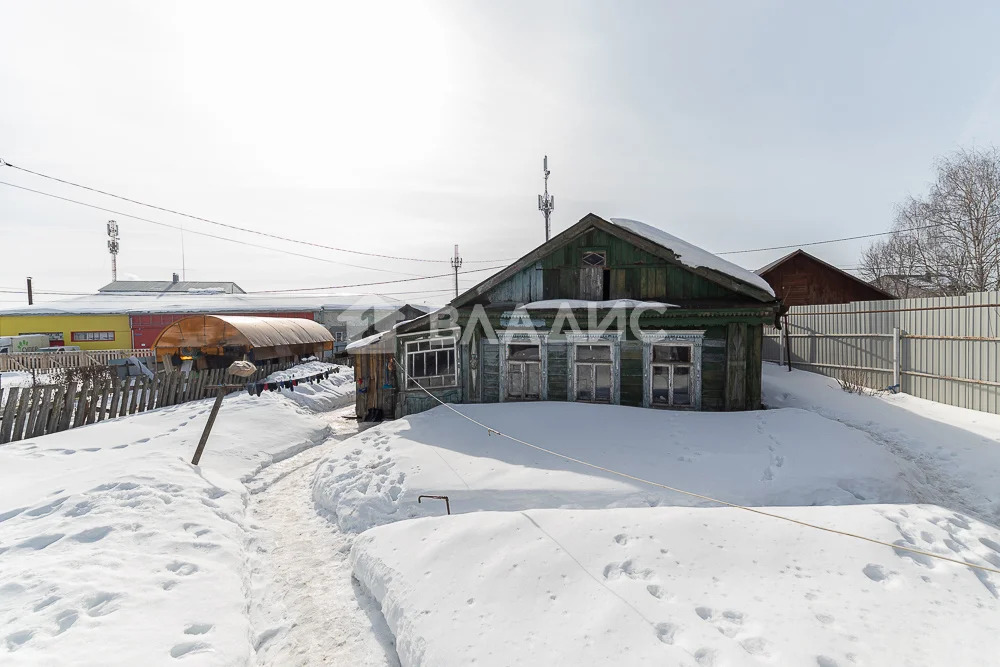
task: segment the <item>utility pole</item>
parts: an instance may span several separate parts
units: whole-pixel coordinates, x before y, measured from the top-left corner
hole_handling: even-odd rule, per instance
[[[26,279],[27,293],[28,305],[33,305],[32,277],[28,276]]]
[[[544,188],[544,194],[538,195],[538,208],[543,214],[545,222],[545,239],[547,242],[550,238],[550,219],[551,213],[554,209],[554,197],[548,193],[547,185],[550,172],[548,168],[546,155],[543,160]]]
[[[451,260],[451,265],[455,273],[455,293],[456,299],[459,295],[459,284],[458,273],[459,269],[462,265],[462,259],[459,254],[459,248],[457,244],[454,247],[454,256]]]
[[[107,224],[107,234],[109,238],[107,243],[109,251],[111,255],[112,263],[112,281],[117,282],[117,266],[116,261],[119,250],[119,240],[118,227],[115,220],[109,220]]]

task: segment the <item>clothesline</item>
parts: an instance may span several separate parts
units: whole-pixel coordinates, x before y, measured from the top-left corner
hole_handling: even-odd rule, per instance
[[[328,378],[332,374],[339,372],[339,367],[329,370],[297,378],[282,380],[264,380],[246,383],[246,389],[249,394],[258,397],[265,391],[277,391],[283,389],[288,389],[292,391],[301,383],[307,382],[310,384],[316,383]]]

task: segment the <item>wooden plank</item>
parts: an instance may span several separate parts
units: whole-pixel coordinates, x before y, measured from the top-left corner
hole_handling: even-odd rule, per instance
[[[32,437],[40,414],[44,391],[44,387],[32,387],[30,408],[26,418],[25,427],[22,438],[28,438]]]
[[[147,406],[147,410],[151,410],[157,408],[157,397],[160,387],[160,375],[155,373],[151,382],[151,388]]]
[[[169,385],[170,376],[165,372],[161,373],[157,373],[157,393],[155,399],[155,404],[156,408],[164,407],[166,391]]]
[[[120,401],[122,385],[122,380],[117,378],[112,383],[112,388],[108,410],[107,418],[112,419],[117,417]]]
[[[0,444],[5,444],[10,442],[10,438],[13,431],[13,423],[15,419],[15,413],[21,392],[21,388],[17,387],[13,387],[8,390],[8,395],[7,402],[4,407],[2,423],[0,421]]]
[[[134,378],[127,376],[124,380],[118,414],[119,417],[123,417],[128,415],[129,404],[132,396],[135,390],[134,383]]]
[[[92,385],[89,393],[86,418],[85,423],[90,424],[95,423],[96,418],[97,406],[101,394],[102,382],[96,379],[92,381]]]
[[[57,431],[62,431],[70,428],[77,392],[77,382],[71,382],[68,386],[64,399],[64,404],[61,413]]]
[[[52,402],[52,407],[48,417],[45,429],[46,434],[55,432],[58,428],[60,418],[67,389],[67,385],[63,384],[56,389]]]
[[[42,388],[42,392],[37,415],[33,422],[32,427],[29,432],[31,437],[40,437],[46,433],[46,427],[49,415],[52,405],[52,398],[55,391],[56,387],[52,386],[47,386]]]
[[[149,386],[149,380],[146,376],[141,376],[140,379],[138,396],[135,413],[140,413],[144,410],[144,406],[148,398]]]
[[[98,407],[97,420],[98,422],[102,421],[108,417],[108,411],[110,404],[113,388],[117,381],[117,377],[113,378],[110,378],[103,383]]]
[[[24,424],[31,410],[35,397],[35,388],[25,388],[18,406],[14,422],[13,430],[9,442],[17,441],[22,439],[24,430]]]
[[[746,366],[747,360],[747,325],[743,323],[730,323],[727,327],[726,392],[725,410],[746,410],[747,400]]]
[[[183,393],[186,383],[186,376],[182,373],[178,371],[176,374],[174,391],[172,392],[171,405],[176,405],[182,402]]]
[[[761,408],[762,380],[762,359],[763,325],[750,325],[748,329],[746,382],[747,386],[747,409],[756,410]]]
[[[135,414],[138,401],[142,391],[142,387],[141,378],[132,377],[132,388],[128,408],[128,414],[130,415]]]
[[[71,428],[75,428],[81,426],[84,422],[86,415],[86,403],[89,390],[84,383],[79,388],[74,416]]]

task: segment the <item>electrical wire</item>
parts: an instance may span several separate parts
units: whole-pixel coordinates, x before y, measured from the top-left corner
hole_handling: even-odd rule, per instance
[[[804,527],[860,540],[940,560],[991,573],[1000,574],[1000,569],[945,556],[924,550],[888,542],[854,533],[807,522],[771,512],[734,503],[660,483],[602,466],[533,444],[507,434],[476,420],[461,412],[453,406],[444,402],[407,374],[405,367],[401,367],[402,374],[407,383],[412,382],[438,403],[468,421],[487,430],[488,435],[494,434],[535,450],[587,467],[623,478],[705,501],[791,523]]]
[[[247,246],[314,260],[336,265],[367,270],[413,276],[419,275],[406,272],[352,264],[335,260],[308,255],[288,250],[257,244],[228,237],[212,234],[138,216],[53,194],[0,180],[0,184],[41,195],[113,214],[120,217],[124,217],[188,233]]]
[[[283,236],[236,225],[225,223],[164,207],[147,203],[67,180],[15,165],[0,159],[0,166],[5,166],[43,178],[152,209],[169,213],[225,228],[275,239],[333,251],[353,254],[384,259],[430,263],[448,263],[452,260],[442,260],[390,255],[342,248]],[[512,261],[512,259],[489,259],[487,260],[464,260],[465,263],[491,263],[501,261]]]

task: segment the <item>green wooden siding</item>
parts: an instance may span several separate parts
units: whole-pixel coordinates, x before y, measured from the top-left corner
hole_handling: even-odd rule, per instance
[[[637,340],[622,341],[620,356],[620,404],[641,407],[643,402],[643,363],[642,343]]]
[[[560,401],[569,400],[568,381],[569,372],[568,363],[568,345],[564,343],[548,343],[547,348],[547,376],[548,386],[547,395],[549,400]]]
[[[484,340],[482,346],[481,361],[483,369],[483,402],[490,403],[500,402],[500,365],[499,361],[500,347],[498,343],[490,343]]]
[[[719,285],[691,272],[683,266],[672,264],[661,258],[644,251],[624,240],[600,230],[592,229],[564,246],[555,250],[540,261],[543,277],[544,299],[579,298],[579,271],[583,252],[587,250],[605,251],[610,269],[610,299],[625,298],[655,300],[715,298],[732,297],[734,293]],[[506,299],[495,298],[492,291],[488,294],[489,300],[499,302]]]

